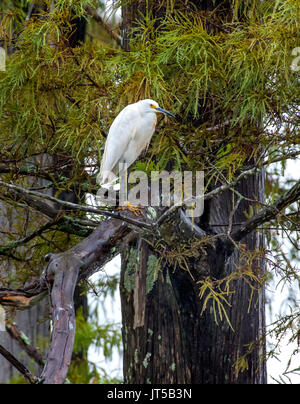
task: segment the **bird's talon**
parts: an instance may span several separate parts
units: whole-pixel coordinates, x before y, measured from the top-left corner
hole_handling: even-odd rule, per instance
[[[119,210],[128,210],[132,212],[133,212],[134,215],[138,217],[140,215],[144,215],[143,209],[145,208],[141,206],[135,206],[131,205],[129,201],[126,201],[126,206],[123,206],[119,207]]]

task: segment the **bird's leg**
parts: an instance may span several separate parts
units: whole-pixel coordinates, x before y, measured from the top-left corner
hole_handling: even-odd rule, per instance
[[[122,182],[126,184],[125,188],[125,192],[123,195],[124,199],[123,200],[125,204],[125,207],[124,205],[119,207],[120,210],[129,210],[133,212],[135,216],[138,216],[144,212],[141,210],[145,208],[143,207],[137,206],[133,206],[128,200],[129,188],[129,184],[128,180],[129,178],[127,165],[128,164],[124,163],[124,177],[121,173],[120,177],[121,181],[121,185],[122,187]]]
[[[128,203],[129,187],[129,169],[128,169],[126,164],[125,170],[125,174],[126,188],[126,200]]]

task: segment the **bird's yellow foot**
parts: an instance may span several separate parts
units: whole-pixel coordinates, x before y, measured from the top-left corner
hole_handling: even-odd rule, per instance
[[[144,215],[143,211],[144,207],[140,206],[135,206],[131,205],[129,201],[126,201],[126,206],[122,206],[117,209],[122,210],[128,210],[134,213],[135,216]]]

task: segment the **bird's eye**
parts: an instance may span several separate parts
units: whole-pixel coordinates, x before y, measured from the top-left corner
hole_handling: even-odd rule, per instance
[[[156,106],[154,104],[150,104],[150,107],[156,109]]]

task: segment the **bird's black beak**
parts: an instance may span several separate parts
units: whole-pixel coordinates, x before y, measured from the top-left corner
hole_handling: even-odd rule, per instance
[[[156,107],[156,111],[163,113],[167,115],[169,115],[175,118],[177,117],[173,114],[167,111],[162,108],[158,107],[157,109]]]

